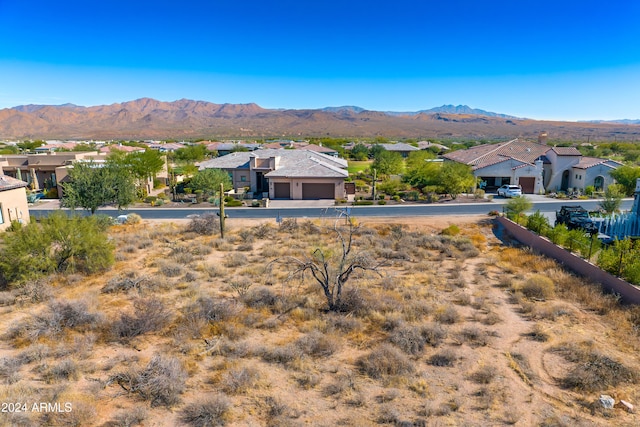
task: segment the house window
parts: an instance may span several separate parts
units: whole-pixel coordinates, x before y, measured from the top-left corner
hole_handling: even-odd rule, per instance
[[[247,177],[243,175],[244,176],[239,177],[241,178],[241,182],[245,182],[247,181]]]

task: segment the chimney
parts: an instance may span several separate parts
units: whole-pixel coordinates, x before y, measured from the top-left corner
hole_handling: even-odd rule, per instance
[[[538,143],[542,145],[547,145],[547,139],[548,135],[546,131],[543,131],[539,133],[538,138]]]

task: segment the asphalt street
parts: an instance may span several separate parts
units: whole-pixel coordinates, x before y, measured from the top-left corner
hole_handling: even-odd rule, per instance
[[[491,202],[469,203],[449,203],[437,204],[341,207],[337,206],[306,206],[302,203],[291,202],[288,208],[286,202],[270,208],[225,208],[225,212],[230,219],[237,218],[313,218],[334,217],[342,212],[346,211],[355,217],[406,217],[419,216],[478,215],[487,214],[491,211],[502,212],[506,199],[495,199]],[[187,218],[191,216],[217,212],[217,208],[182,207],[178,208],[152,207],[148,208],[133,208],[121,211],[111,208],[99,209],[99,213],[115,216],[122,214],[133,213],[139,214],[143,219],[176,219]],[[579,205],[588,210],[594,210],[598,208],[599,200],[566,200],[551,199],[540,196],[532,196],[533,207],[528,214],[538,210],[554,221],[556,212],[563,205]],[[45,203],[39,206],[30,207],[31,215],[37,217],[45,216],[59,208]],[[630,210],[634,199],[625,199],[622,204],[622,210]],[[86,214],[86,211],[77,210],[76,213]]]

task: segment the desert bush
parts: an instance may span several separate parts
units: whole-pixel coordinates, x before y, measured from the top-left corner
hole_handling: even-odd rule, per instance
[[[485,365],[480,367],[469,376],[470,379],[476,383],[481,384],[488,384],[492,382],[495,376],[495,369],[493,366]]]
[[[44,336],[51,337],[59,336],[66,328],[82,331],[94,329],[102,322],[102,316],[98,314],[89,312],[87,303],[83,300],[78,300],[64,301],[56,300],[49,303],[46,310],[42,314],[36,315],[25,325],[18,326],[22,334],[26,334],[29,339],[34,340]]]
[[[579,363],[571,369],[562,380],[562,384],[565,388],[587,392],[595,392],[618,386],[623,383],[633,383],[637,378],[636,373],[622,364],[604,355],[594,352],[585,356],[586,360]]]
[[[43,377],[46,383],[50,384],[62,380],[76,380],[78,377],[78,366],[76,362],[71,359],[66,358],[54,365],[50,367],[44,372]]]
[[[395,329],[390,336],[390,341],[397,346],[407,354],[415,356],[419,355],[423,352],[425,345],[429,344],[436,347],[442,340],[446,334],[444,330],[441,326],[431,325],[421,325],[419,326],[403,326]]]
[[[158,331],[166,326],[170,321],[172,317],[172,313],[164,304],[160,299],[153,298],[139,298],[134,301],[133,305],[134,307],[133,314],[123,313],[118,320],[113,323],[112,328],[115,337],[121,340],[126,341],[137,336],[150,332]]]
[[[148,415],[146,409],[138,406],[137,407],[119,412],[112,420],[105,425],[105,427],[134,427],[142,424],[146,419]]]
[[[236,252],[225,257],[224,265],[229,268],[233,268],[242,266],[247,265],[248,261],[247,257],[243,254],[239,253]]]
[[[234,303],[227,300],[217,300],[208,296],[202,296],[197,299],[195,303],[187,307],[185,310],[187,316],[191,315],[199,317],[208,322],[218,322],[228,320],[236,314],[238,310]]]
[[[275,236],[275,231],[272,226],[268,223],[263,223],[253,228],[252,231],[254,236],[259,239],[271,239]]]
[[[339,348],[339,344],[337,340],[318,331],[314,331],[295,341],[295,345],[303,354],[315,357],[327,357],[333,354]]]
[[[225,392],[229,394],[240,394],[245,392],[254,386],[259,377],[258,373],[255,369],[246,367],[240,368],[233,368],[223,374],[220,385]]]
[[[457,357],[454,351],[450,349],[446,349],[434,354],[427,359],[427,362],[429,365],[441,367],[450,367],[454,365],[457,359]]]
[[[555,287],[553,281],[547,277],[539,274],[535,274],[531,276],[519,287],[519,291],[528,298],[537,299],[548,299],[553,297],[555,293]]]
[[[262,358],[266,361],[272,363],[290,364],[295,361],[300,359],[303,355],[300,349],[293,345],[286,345],[272,348],[268,348],[262,349],[261,354]]]
[[[12,384],[18,382],[21,378],[19,370],[22,365],[23,361],[19,358],[14,358],[4,357],[0,359],[0,377],[5,384]]]
[[[145,400],[149,401],[152,407],[159,406],[171,407],[179,402],[179,396],[184,390],[187,374],[179,360],[175,358],[167,357],[155,354],[144,369],[118,373],[110,377],[109,383],[115,382],[130,393],[136,394]]]
[[[453,324],[459,322],[461,317],[455,307],[448,305],[450,306],[441,307],[437,309],[434,315],[434,318],[437,322],[445,324]]]
[[[218,223],[216,215],[212,214],[206,214],[195,217],[193,217],[187,227],[187,231],[193,232],[200,235],[212,235],[217,229],[216,225]]]
[[[46,278],[42,278],[29,281],[15,291],[15,296],[17,301],[22,301],[34,303],[44,302],[50,300],[53,296],[53,289],[51,286],[50,281]]]
[[[141,222],[142,218],[141,216],[135,213],[131,213],[127,215],[126,224],[137,224]]]
[[[475,326],[469,326],[464,328],[457,334],[457,338],[460,344],[465,343],[473,347],[484,346],[488,344],[488,340],[489,338],[487,332],[482,330]]]
[[[229,418],[229,409],[231,404],[226,396],[219,394],[196,402],[189,404],[181,410],[179,417],[181,422],[193,427],[201,427],[222,426],[226,424]]]
[[[296,218],[286,218],[281,221],[279,229],[280,232],[288,233],[292,233],[298,230],[299,226]]]
[[[104,293],[113,293],[121,291],[127,291],[135,288],[139,290],[141,289],[141,284],[146,281],[149,280],[147,276],[137,276],[137,272],[131,271],[130,272],[124,273],[110,279],[107,283],[101,290]]]
[[[441,231],[441,234],[447,236],[455,236],[459,234],[460,233],[460,229],[457,225],[453,224],[452,224],[447,227]]]
[[[261,308],[263,307],[272,308],[279,302],[279,298],[270,288],[263,286],[252,288],[242,297],[243,302],[249,307],[256,308]]]
[[[176,277],[180,276],[183,272],[183,266],[178,263],[170,261],[164,261],[160,263],[158,270],[161,275],[168,277]]]
[[[396,348],[386,344],[381,344],[366,355],[361,357],[357,360],[356,364],[361,371],[372,378],[377,379],[387,375],[402,375],[411,373],[415,370],[412,362],[402,353]]]

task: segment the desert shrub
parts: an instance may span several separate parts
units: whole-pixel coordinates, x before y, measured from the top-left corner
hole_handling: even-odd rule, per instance
[[[454,306],[447,306],[445,307],[441,307],[434,313],[434,318],[437,322],[445,324],[452,324],[456,323],[460,321],[460,315]]]
[[[539,274],[534,274],[525,281],[519,289],[527,298],[540,299],[545,299],[552,298],[555,293],[555,287],[553,281],[547,277]]]
[[[337,340],[318,331],[314,331],[300,338],[295,342],[295,346],[299,348],[303,354],[315,357],[328,357],[338,350],[339,344]]]
[[[442,351],[434,354],[427,359],[427,362],[429,365],[441,367],[450,367],[454,365],[457,359],[457,357],[454,351],[450,349],[446,349]]]
[[[241,368],[233,368],[223,374],[220,385],[225,392],[229,394],[240,394],[245,392],[254,386],[259,377],[258,372],[252,368],[243,367]]]
[[[243,301],[248,307],[257,308],[267,307],[268,308],[273,308],[278,302],[279,298],[270,288],[263,286],[252,288],[243,296]]]
[[[22,301],[34,303],[44,302],[50,300],[53,296],[53,290],[49,282],[46,278],[41,278],[35,280],[29,281],[15,291],[15,299],[18,301]]]
[[[412,362],[402,353],[396,348],[386,344],[381,344],[366,355],[359,358],[356,363],[359,369],[365,374],[372,378],[377,379],[387,375],[402,375],[411,373],[415,370]]]
[[[587,392],[594,392],[603,390],[617,386],[622,383],[633,383],[637,378],[635,372],[622,364],[604,355],[594,352],[587,355],[585,361],[579,363],[570,370],[562,380],[562,385],[567,388]]]
[[[476,383],[481,384],[488,384],[492,382],[495,376],[495,369],[493,366],[485,365],[479,368],[470,375],[469,378]]]
[[[451,224],[446,228],[441,231],[441,234],[447,236],[455,236],[459,234],[460,233],[460,229],[457,225],[453,224]]]
[[[457,335],[458,340],[460,344],[465,343],[473,347],[484,346],[488,344],[488,340],[489,338],[487,332],[482,330],[475,326],[469,326],[462,329]]]
[[[131,213],[127,215],[126,224],[136,224],[140,223],[142,219],[141,216],[135,213]]]
[[[78,366],[76,362],[71,359],[66,358],[54,365],[50,367],[45,371],[43,376],[46,383],[50,384],[62,380],[76,380],[78,377]]]
[[[145,276],[137,276],[137,273],[133,271],[127,273],[121,274],[109,280],[105,286],[100,290],[104,293],[113,293],[121,291],[127,291],[135,288],[139,290],[141,289],[141,284],[149,279]]]
[[[137,394],[145,400],[149,401],[152,407],[157,406],[162,406],[171,407],[179,402],[179,395],[183,392],[187,375],[179,360],[175,358],[167,357],[155,354],[144,369],[115,374],[110,378],[109,383],[116,382],[128,392]]]
[[[550,336],[540,324],[535,324],[530,332],[526,333],[525,336],[534,341],[543,342],[545,342],[549,340]]]
[[[118,320],[113,323],[112,328],[114,335],[119,339],[126,341],[137,336],[150,332],[158,331],[167,325],[170,321],[172,317],[172,313],[164,304],[160,299],[153,298],[140,298],[135,300],[133,304],[134,306],[133,314],[127,313],[123,313]]]
[[[216,300],[213,298],[206,296],[198,298],[195,303],[187,307],[185,310],[186,315],[200,318],[208,322],[218,322],[228,320],[236,314],[237,308],[234,303],[226,300]]]
[[[264,223],[257,226],[252,229],[254,236],[259,239],[270,239],[274,237],[275,233],[275,231],[271,225],[267,223]]]
[[[146,409],[142,407],[137,406],[137,407],[119,412],[111,421],[106,424],[106,427],[132,427],[140,425],[145,421],[148,415]]]
[[[192,427],[201,427],[222,426],[227,423],[229,416],[229,409],[231,404],[226,396],[219,394],[196,402],[189,404],[182,409],[179,416],[181,422]]]
[[[187,227],[187,231],[193,232],[200,235],[210,235],[214,234],[217,229],[216,225],[218,223],[216,215],[210,214],[205,214],[195,217],[193,217]]]
[[[297,231],[299,227],[296,218],[285,218],[280,222],[280,226],[279,228],[280,232],[291,233]]]
[[[102,320],[102,316],[98,314],[89,312],[86,301],[80,300],[64,301],[57,300],[50,302],[43,314],[34,315],[27,324],[22,326],[23,331],[31,340],[35,340],[43,336],[52,337],[59,336],[66,328],[82,331],[90,330],[96,328]]]
[[[225,257],[225,259],[224,263],[226,267],[233,268],[242,266],[247,264],[248,262],[246,255],[239,253],[234,253]]]
[[[183,272],[183,268],[179,263],[169,261],[165,261],[159,264],[159,273],[166,277],[176,277],[180,276]]]
[[[419,326],[403,326],[395,329],[390,336],[390,341],[406,353],[412,355],[416,356],[421,354],[427,344],[434,346],[438,346],[446,334],[446,331],[440,325],[421,325]]]
[[[15,383],[21,379],[19,372],[19,370],[22,365],[23,361],[19,358],[12,358],[4,357],[0,359],[0,377],[4,383],[9,384]]]
[[[289,364],[294,361],[300,359],[303,355],[300,349],[293,345],[287,345],[271,348],[266,348],[261,351],[261,355],[263,359],[268,362],[273,363]]]

